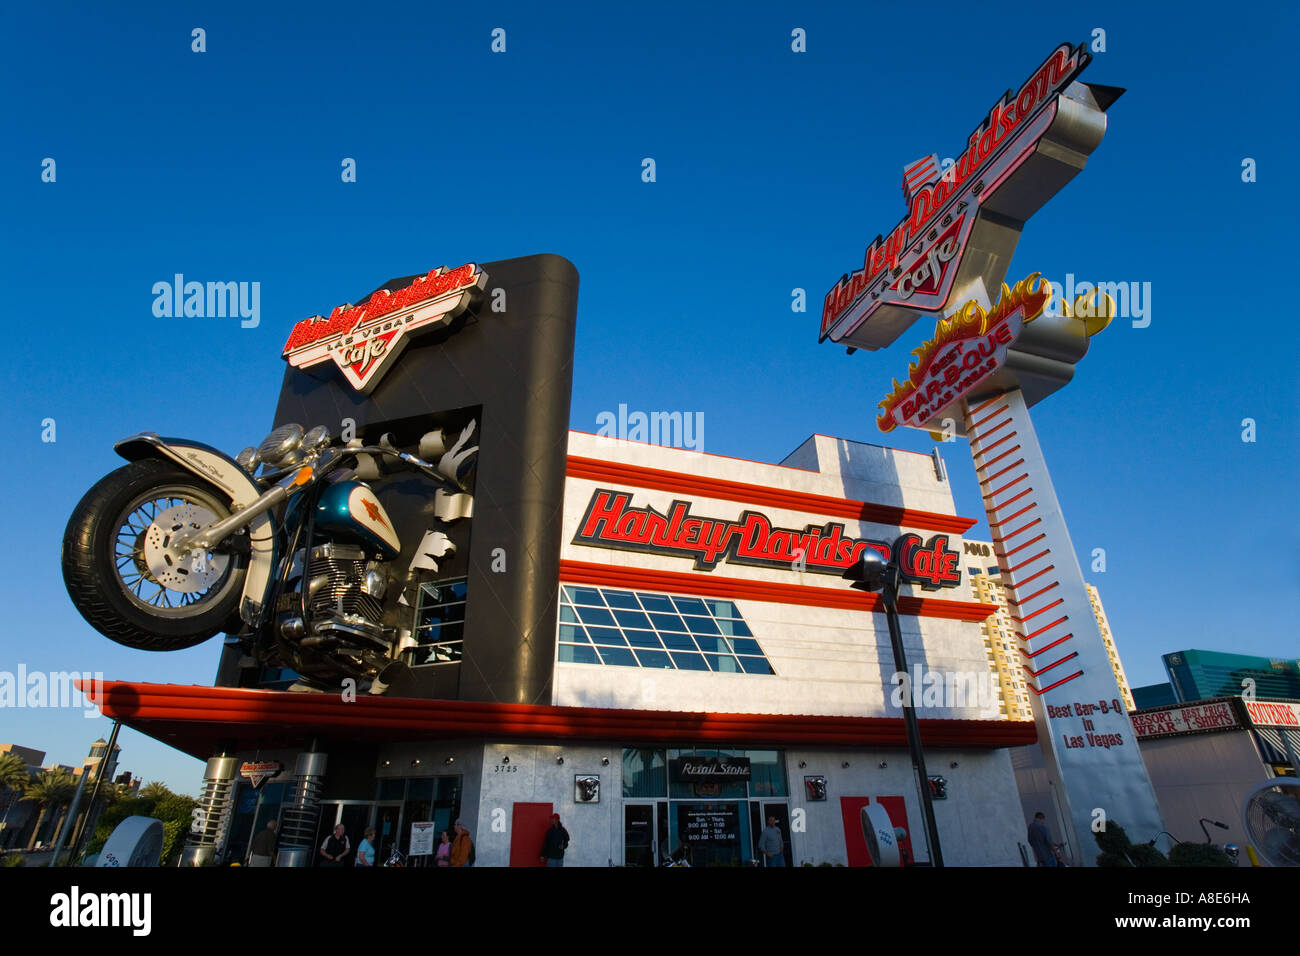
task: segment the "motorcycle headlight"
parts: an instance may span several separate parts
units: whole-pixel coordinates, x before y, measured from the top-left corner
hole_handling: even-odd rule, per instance
[[[236,462],[246,471],[252,475],[260,461],[256,448],[250,446],[242,450],[236,457]]]
[[[302,451],[308,454],[318,449],[329,445],[331,441],[331,436],[327,426],[319,425],[307,431],[302,441]]]
[[[289,423],[274,429],[263,441],[257,449],[257,458],[272,468],[284,466],[301,445],[304,435],[302,426],[295,423]]]

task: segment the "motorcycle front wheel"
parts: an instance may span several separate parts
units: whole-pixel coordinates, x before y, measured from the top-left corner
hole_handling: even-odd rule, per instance
[[[73,603],[86,621],[111,640],[133,648],[160,651],[178,650],[198,644],[216,634],[232,618],[242,593],[247,561],[239,554],[210,550],[176,561],[165,549],[171,534],[207,526],[230,515],[229,502],[220,491],[179,466],[148,458],[128,464],[104,477],[84,496],[73,513],[64,534],[61,557],[64,581]]]

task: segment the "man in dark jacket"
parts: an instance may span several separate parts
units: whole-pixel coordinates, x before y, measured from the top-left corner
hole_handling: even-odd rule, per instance
[[[1028,829],[1028,840],[1036,858],[1039,867],[1054,867],[1058,864],[1052,848],[1051,835],[1046,823],[1045,813],[1037,812]]]
[[[277,820],[271,819],[265,829],[261,831],[253,838],[250,849],[249,867],[272,867],[277,843]]]
[[[551,825],[547,830],[540,856],[540,862],[547,867],[562,867],[564,854],[569,844],[570,838],[568,833],[561,823],[561,817],[557,814],[553,814]]]
[[[346,835],[344,825],[340,823],[335,826],[331,835],[327,836],[320,847],[319,854],[321,867],[339,868],[344,866],[343,860],[351,851],[350,843]]]

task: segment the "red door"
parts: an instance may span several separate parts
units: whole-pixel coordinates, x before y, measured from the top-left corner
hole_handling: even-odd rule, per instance
[[[860,820],[861,808],[870,803],[870,798],[845,796],[840,798],[848,863],[849,867],[862,867],[871,865],[870,858]]]
[[[539,861],[541,848],[544,842],[546,830],[550,824],[553,808],[552,803],[532,803],[514,802],[513,808],[509,865],[513,867],[537,867],[541,865]]]

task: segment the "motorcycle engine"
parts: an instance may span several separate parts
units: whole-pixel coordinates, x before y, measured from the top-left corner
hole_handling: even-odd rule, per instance
[[[301,587],[305,590],[306,622],[300,614],[304,597],[301,590],[281,596],[279,634],[290,649],[291,664],[309,683],[335,687],[341,674],[363,679],[373,678],[386,662],[395,631],[382,625],[383,599],[387,583],[383,562],[368,560],[362,547],[330,541],[310,548]]]

